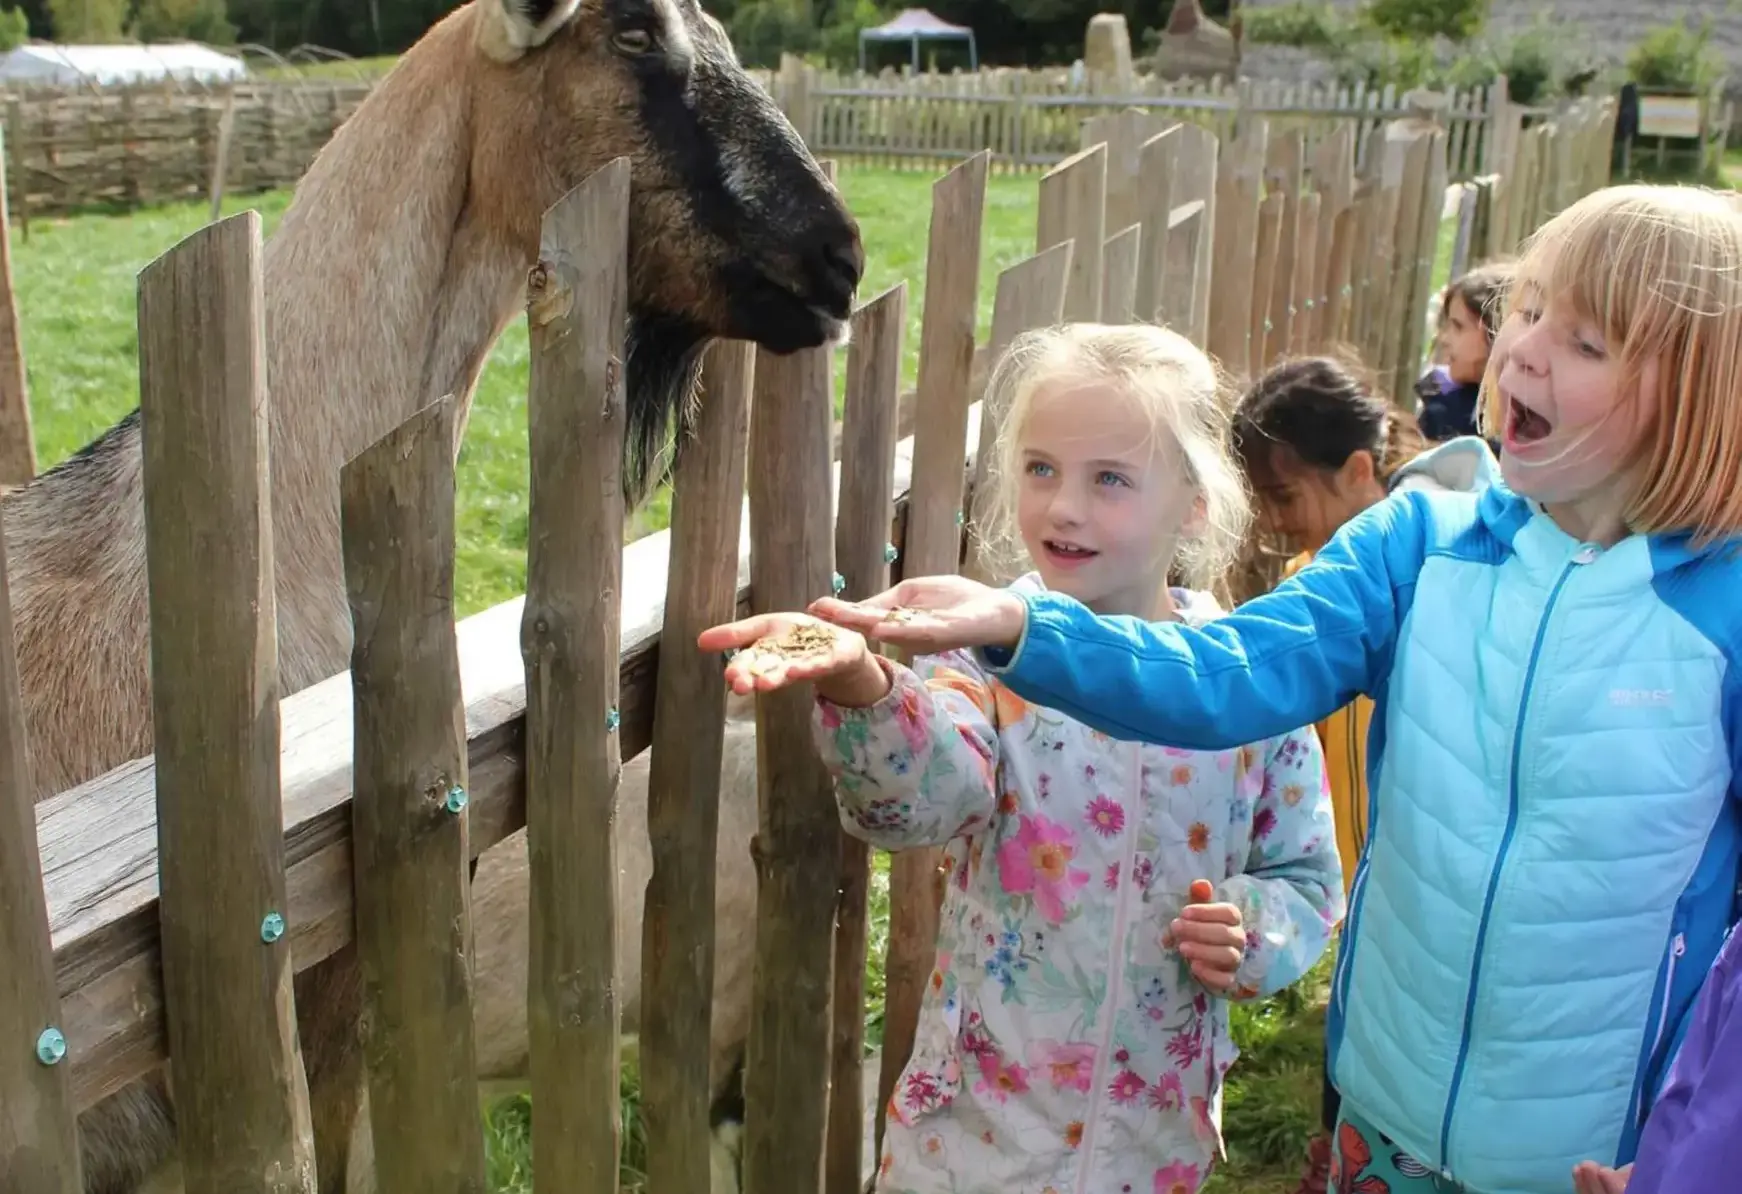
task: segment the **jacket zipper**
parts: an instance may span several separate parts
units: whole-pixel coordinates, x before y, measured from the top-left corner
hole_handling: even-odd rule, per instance
[[[1089,1102],[1083,1125],[1084,1132],[1076,1194],[1087,1194],[1094,1164],[1099,1108],[1106,1082],[1114,1026],[1119,1006],[1118,995],[1123,983],[1123,964],[1130,891],[1135,884],[1134,861],[1140,821],[1145,814],[1142,804],[1142,746],[1133,747],[1133,777],[1131,783],[1131,809],[1125,820],[1121,877],[1113,927],[1103,1027],[1096,1055]]]
[[[1470,1046],[1472,1021],[1478,995],[1483,949],[1497,887],[1516,827],[1519,810],[1519,777],[1532,684],[1554,606],[1577,563],[1593,558],[1584,544],[1579,546],[1573,559],[1565,565],[1551,590],[1540,619],[1521,688],[1510,766],[1509,801],[1507,820],[1491,871],[1477,932],[1462,1024],[1460,1043],[1442,1119],[1439,1165],[1442,1177],[1452,1180],[1449,1164],[1450,1128]]]
[[[1665,973],[1660,1011],[1652,1045],[1646,1056],[1647,1068],[1654,1064],[1662,1047],[1668,1024],[1674,980],[1679,960],[1685,953],[1685,932],[1677,932],[1673,938]],[[1647,1113],[1649,1100],[1644,1097],[1645,1092],[1641,1091],[1637,1119],[1640,1124],[1644,1123]]]

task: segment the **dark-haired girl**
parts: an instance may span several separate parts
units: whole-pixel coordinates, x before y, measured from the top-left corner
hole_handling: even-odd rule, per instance
[[[1442,297],[1437,337],[1441,364],[1423,376],[1416,386],[1420,432],[1428,441],[1441,442],[1461,436],[1478,434],[1477,417],[1479,392],[1493,341],[1505,309],[1505,292],[1513,275],[1509,263],[1492,263],[1472,270],[1449,283]]]
[[[1495,476],[1493,459],[1480,439],[1469,438],[1421,456],[1424,441],[1414,419],[1379,396],[1354,366],[1324,356],[1283,361],[1264,374],[1242,399],[1233,428],[1238,455],[1257,496],[1260,526],[1285,540],[1298,553],[1285,568],[1289,575],[1304,566],[1344,523],[1399,488],[1475,489]],[[1319,723],[1346,895],[1367,838],[1366,744],[1373,701],[1362,695]],[[1325,1132],[1311,1142],[1306,1170],[1295,1194],[1324,1194],[1330,1174],[1331,1140],[1339,1108],[1338,1096],[1326,1073],[1323,1079],[1322,1124]]]

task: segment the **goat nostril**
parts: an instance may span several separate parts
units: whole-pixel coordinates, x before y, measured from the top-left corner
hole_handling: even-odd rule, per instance
[[[861,240],[857,235],[849,234],[843,239],[826,241],[823,247],[823,258],[828,267],[851,289],[855,288],[862,278],[864,267],[864,252]]]

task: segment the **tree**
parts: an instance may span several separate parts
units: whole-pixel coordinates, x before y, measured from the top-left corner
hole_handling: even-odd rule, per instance
[[[186,39],[211,44],[228,44],[234,41],[237,29],[227,20],[225,0],[142,0],[135,17],[131,33],[141,41],[171,40]]]
[[[1439,35],[1455,41],[1467,41],[1481,30],[1488,14],[1489,0],[1366,0],[1362,13],[1367,23],[1384,34],[1401,39],[1427,41]]]
[[[102,44],[122,41],[129,7],[128,0],[47,0],[55,38],[64,43]]]
[[[0,9],[0,52],[8,51],[24,43],[29,34],[27,13],[18,8]]]

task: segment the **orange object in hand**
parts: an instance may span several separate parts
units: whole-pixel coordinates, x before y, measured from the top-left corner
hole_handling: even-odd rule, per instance
[[[1210,903],[1214,897],[1214,887],[1208,880],[1199,879],[1192,882],[1189,888],[1189,898],[1191,903]]]

